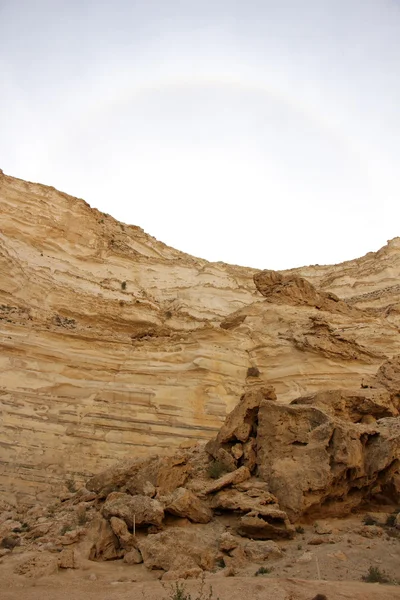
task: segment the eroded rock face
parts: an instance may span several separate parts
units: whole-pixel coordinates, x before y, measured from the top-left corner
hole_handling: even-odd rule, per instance
[[[120,546],[118,539],[107,520],[101,519],[95,525],[96,529],[94,537],[95,540],[89,554],[89,559],[92,560],[105,560],[103,561],[114,560],[120,558],[124,555],[124,551]]]
[[[267,482],[270,490],[278,499],[280,507],[286,511],[292,521],[306,513],[339,515],[348,512],[361,503],[362,499],[385,488],[399,467],[400,445],[400,418],[381,419],[373,425],[355,424],[332,417],[317,408],[299,405],[281,406],[271,402],[266,402],[260,406],[258,417],[257,446],[258,475]]]
[[[296,305],[303,305],[312,306],[320,310],[326,310],[330,312],[353,313],[357,312],[331,292],[324,292],[316,290],[314,286],[304,278],[294,274],[284,275],[276,271],[264,270],[254,275],[254,282],[259,292],[270,302],[285,303]]]
[[[287,403],[299,397],[331,389],[357,390],[387,361],[400,354],[398,327],[400,323],[400,238],[396,238],[379,251],[341,265],[304,267],[283,273],[268,272],[203,261],[168,247],[136,227],[124,224],[55,189],[0,175],[1,238],[0,243],[0,335],[3,343],[0,359],[0,395],[2,455],[0,470],[0,494],[13,504],[33,504],[74,493],[90,476],[128,458],[132,469],[94,477],[88,484],[90,493],[96,493],[100,485],[102,500],[113,490],[152,497],[187,485],[190,474],[182,464],[167,465],[166,456],[180,445],[213,439],[251,381],[275,389],[280,403]],[[253,475],[257,462],[255,442],[244,419],[231,443],[219,442],[217,458],[231,471],[244,464]],[[159,463],[140,463],[138,459],[153,453],[162,454],[166,468],[160,470]],[[380,386],[391,380],[389,392],[395,405],[396,383],[385,367]]]
[[[288,516],[285,512],[273,506],[267,506],[261,509],[251,511],[240,517],[238,532],[241,535],[252,539],[263,540],[285,539],[292,538],[295,532],[294,528],[290,523]]]
[[[26,512],[27,524],[21,522],[22,514],[3,502],[0,517],[0,533],[7,536],[6,542],[0,541],[7,550],[19,546],[23,552],[32,548],[61,551],[59,566],[66,569],[75,568],[79,557],[100,560],[124,559],[130,566],[144,561],[146,568],[162,570],[164,580],[195,577],[224,565],[226,576],[250,562],[260,562],[281,556],[281,551],[274,541],[294,538],[296,521],[341,515],[350,512],[366,500],[389,502],[400,500],[400,417],[396,416],[396,395],[381,387],[356,390],[334,390],[299,398],[290,405],[280,404],[273,390],[257,383],[246,390],[214,441],[177,451],[175,455],[127,461],[92,478],[77,493],[69,492],[57,506],[44,510],[37,506]],[[214,480],[210,468],[214,457],[226,456],[233,461],[233,469]],[[316,523],[317,536],[308,542],[312,545],[329,542],[331,537],[321,541],[318,536],[329,534],[332,530]],[[369,527],[362,527],[359,535],[376,535]],[[365,423],[365,417],[371,417],[372,423]],[[253,463],[249,467],[250,447]]]
[[[385,417],[394,417],[399,415],[398,408],[392,400],[390,394],[387,390],[379,389],[360,389],[362,390],[352,392],[347,390],[329,390],[301,397],[293,401],[291,405],[307,405],[319,407],[325,412],[335,417],[356,423],[362,421],[368,416],[373,417],[372,422],[377,419]]]
[[[376,376],[376,380],[388,390],[392,395],[394,401],[399,407],[400,401],[400,355],[397,355],[386,361],[382,364],[378,371]]]

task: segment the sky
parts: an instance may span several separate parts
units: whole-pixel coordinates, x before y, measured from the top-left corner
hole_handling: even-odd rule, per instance
[[[377,250],[400,233],[400,0],[0,0],[0,167],[7,174],[56,187],[129,224],[137,225],[166,244],[201,258],[260,268],[281,269],[304,265],[337,263]]]

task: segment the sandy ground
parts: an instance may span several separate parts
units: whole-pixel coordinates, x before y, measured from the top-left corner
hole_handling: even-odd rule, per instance
[[[206,580],[205,585],[206,593],[211,583],[214,599],[229,600],[312,600],[317,593],[324,594],[328,600],[391,600],[400,599],[400,587],[354,582],[321,582],[296,579],[250,578],[221,578],[214,577]],[[158,600],[170,598],[171,593],[170,585],[163,587],[159,581],[149,581],[140,583],[108,581],[96,581],[80,580],[69,573],[64,573],[55,580],[48,578],[34,582],[22,582],[9,588],[7,580],[2,580],[1,600],[72,600],[144,600]],[[185,583],[187,591],[192,594],[192,599],[196,600],[199,587],[199,583],[193,580]]]
[[[377,567],[392,580],[400,580],[400,531],[383,527],[365,526],[363,522],[364,516],[359,515],[344,519],[332,519],[303,525],[304,531],[299,531],[294,539],[277,543],[284,555],[280,558],[266,560],[263,564],[247,563],[237,567],[235,577],[225,577],[223,568],[205,575],[204,591],[208,592],[211,584],[213,591],[212,599],[205,597],[200,600],[308,600],[313,600],[317,593],[324,594],[328,600],[354,599],[359,600],[400,599],[400,585],[386,585],[361,582],[370,567]],[[159,582],[160,571],[149,571],[143,564],[130,566],[121,560],[108,562],[81,561],[78,569],[53,569],[43,575],[32,569],[21,575],[18,567],[34,556],[56,562],[56,555],[48,552],[31,552],[16,548],[14,552],[0,559],[0,600],[125,600],[171,600],[171,582]],[[183,582],[194,600],[198,600],[200,580],[192,580]],[[267,568],[269,573],[254,576],[261,565]],[[323,528],[331,533],[317,534],[315,530]],[[377,516],[384,521],[387,514],[383,513]],[[315,546],[315,540],[323,541]]]

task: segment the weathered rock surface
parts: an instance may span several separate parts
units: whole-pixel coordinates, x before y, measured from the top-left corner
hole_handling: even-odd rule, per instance
[[[254,282],[258,290],[269,302],[311,306],[321,310],[350,314],[356,314],[357,310],[350,307],[346,302],[342,301],[334,294],[330,292],[318,291],[312,284],[302,277],[293,274],[285,275],[275,271],[265,270],[254,275]]]
[[[95,525],[95,529],[94,542],[91,548],[88,556],[90,560],[114,560],[120,558],[124,555],[124,551],[121,548],[117,537],[113,531],[111,526],[107,520],[101,518]]]
[[[139,548],[142,555],[145,566],[151,569],[159,569],[176,571],[185,570],[189,568],[198,567],[203,570],[213,570],[218,552],[217,539],[213,528],[199,527],[194,526],[190,528],[170,528],[164,532],[149,536],[139,543]]]
[[[138,527],[145,525],[161,525],[164,515],[163,505],[158,501],[147,496],[142,496],[138,495],[132,496],[128,494],[119,492],[112,492],[107,498],[102,510],[103,515],[107,518],[117,517],[126,523],[128,527],[132,528],[134,524]]]
[[[184,488],[177,488],[170,496],[164,499],[165,507],[166,512],[176,516],[189,518],[188,519],[195,523],[208,523],[212,518],[213,514],[209,507],[203,502],[192,492]]]
[[[271,402],[265,402],[260,407],[258,415],[257,443],[258,451],[257,456],[259,476],[267,482],[270,490],[278,499],[280,507],[286,511],[293,522],[303,513],[344,514],[360,504],[363,498],[385,489],[399,469],[400,447],[400,418],[382,418],[373,425],[365,425],[337,419],[314,407],[301,405],[281,406]]]
[[[372,384],[389,391],[394,405],[397,388],[394,357],[400,355],[400,284],[400,238],[396,238],[379,251],[340,265],[303,267],[280,274],[204,261],[167,247],[136,227],[121,224],[77,199],[48,187],[19,180],[0,173],[0,345],[0,392],[1,428],[0,495],[13,503],[34,504],[66,493],[73,489],[119,460],[156,453],[173,453],[177,446],[215,437],[226,416],[254,381],[267,388],[274,385],[279,404],[330,389],[357,390],[370,383],[380,365],[387,364]],[[168,494],[178,487],[185,487],[189,475],[179,463],[157,475],[149,462],[147,470],[140,468],[123,485],[134,495]],[[253,474],[256,468],[255,436],[247,438],[248,422],[237,428],[234,451],[220,445],[218,458],[229,460],[231,470],[245,464]],[[104,498],[120,483],[103,478]],[[87,485],[94,494],[100,481],[92,481]]]
[[[286,512],[274,507],[267,507],[249,512],[240,517],[240,522],[238,532],[241,535],[252,539],[263,540],[285,539],[292,538],[295,532],[291,525]]]
[[[233,472],[226,474],[219,478],[214,482],[207,485],[204,490],[203,494],[211,494],[216,492],[220,490],[225,487],[232,485],[241,483],[247,479],[249,479],[251,475],[250,472],[246,466],[242,466]]]
[[[293,401],[291,405],[309,405],[319,407],[325,412],[335,417],[356,423],[364,420],[366,416],[375,417],[372,420],[381,418],[398,416],[399,412],[398,408],[399,402],[394,403],[391,398],[390,394],[387,390],[379,389],[363,389],[352,392],[348,390],[328,390],[301,397]]]
[[[122,519],[114,516],[110,518],[110,523],[112,530],[118,539],[120,547],[126,550],[130,551],[137,546],[137,541],[135,537],[129,531],[126,522]]]

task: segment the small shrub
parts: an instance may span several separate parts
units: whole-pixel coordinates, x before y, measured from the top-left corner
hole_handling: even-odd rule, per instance
[[[221,569],[225,567],[225,563],[223,558],[221,557],[216,560],[216,566]]]
[[[82,507],[81,509],[77,511],[77,519],[78,523],[80,526],[84,526],[88,521],[88,516],[85,509]]]
[[[369,526],[373,525],[377,525],[378,523],[378,522],[375,518],[368,514],[366,514],[363,519],[364,526],[365,525]]]
[[[126,290],[127,283],[125,282],[127,281],[123,281],[121,284],[121,288],[122,290]]]
[[[386,526],[390,527],[394,527],[396,519],[396,515],[394,514],[392,514],[388,516],[386,520]]]
[[[210,584],[208,591],[205,590],[205,580],[203,575],[201,581],[200,586],[197,594],[192,597],[191,594],[186,591],[186,587],[184,583],[177,582],[173,585],[170,586],[167,598],[164,600],[213,600],[213,589]],[[219,600],[218,596],[215,600]]]
[[[20,545],[20,539],[17,537],[15,537],[8,536],[3,538],[0,544],[0,547],[7,549],[12,550],[17,546]]]
[[[326,595],[324,594],[318,594],[311,600],[328,600]]]
[[[264,575],[266,574],[270,574],[272,569],[261,566],[255,573],[254,576]]]
[[[369,583],[391,583],[390,579],[387,576],[384,571],[382,571],[377,567],[371,566],[369,569],[368,574],[363,576],[362,580]]]
[[[302,549],[302,544],[298,544],[297,549],[300,550]]]
[[[210,478],[217,479],[227,471],[226,467],[225,466],[222,462],[218,460],[215,460],[209,464],[207,471],[207,473]]]
[[[61,527],[60,531],[60,535],[62,536],[69,531],[73,530],[72,529],[71,525],[67,524],[65,524]]]
[[[68,479],[65,484],[67,488],[70,493],[75,493],[76,491],[76,485],[73,479]]]
[[[394,527],[395,525],[396,518],[400,511],[399,509],[397,509],[391,514],[387,517],[385,525],[389,527]]]
[[[300,534],[304,534],[305,532],[304,528],[302,526],[298,525],[297,527],[296,525],[295,531]]]

